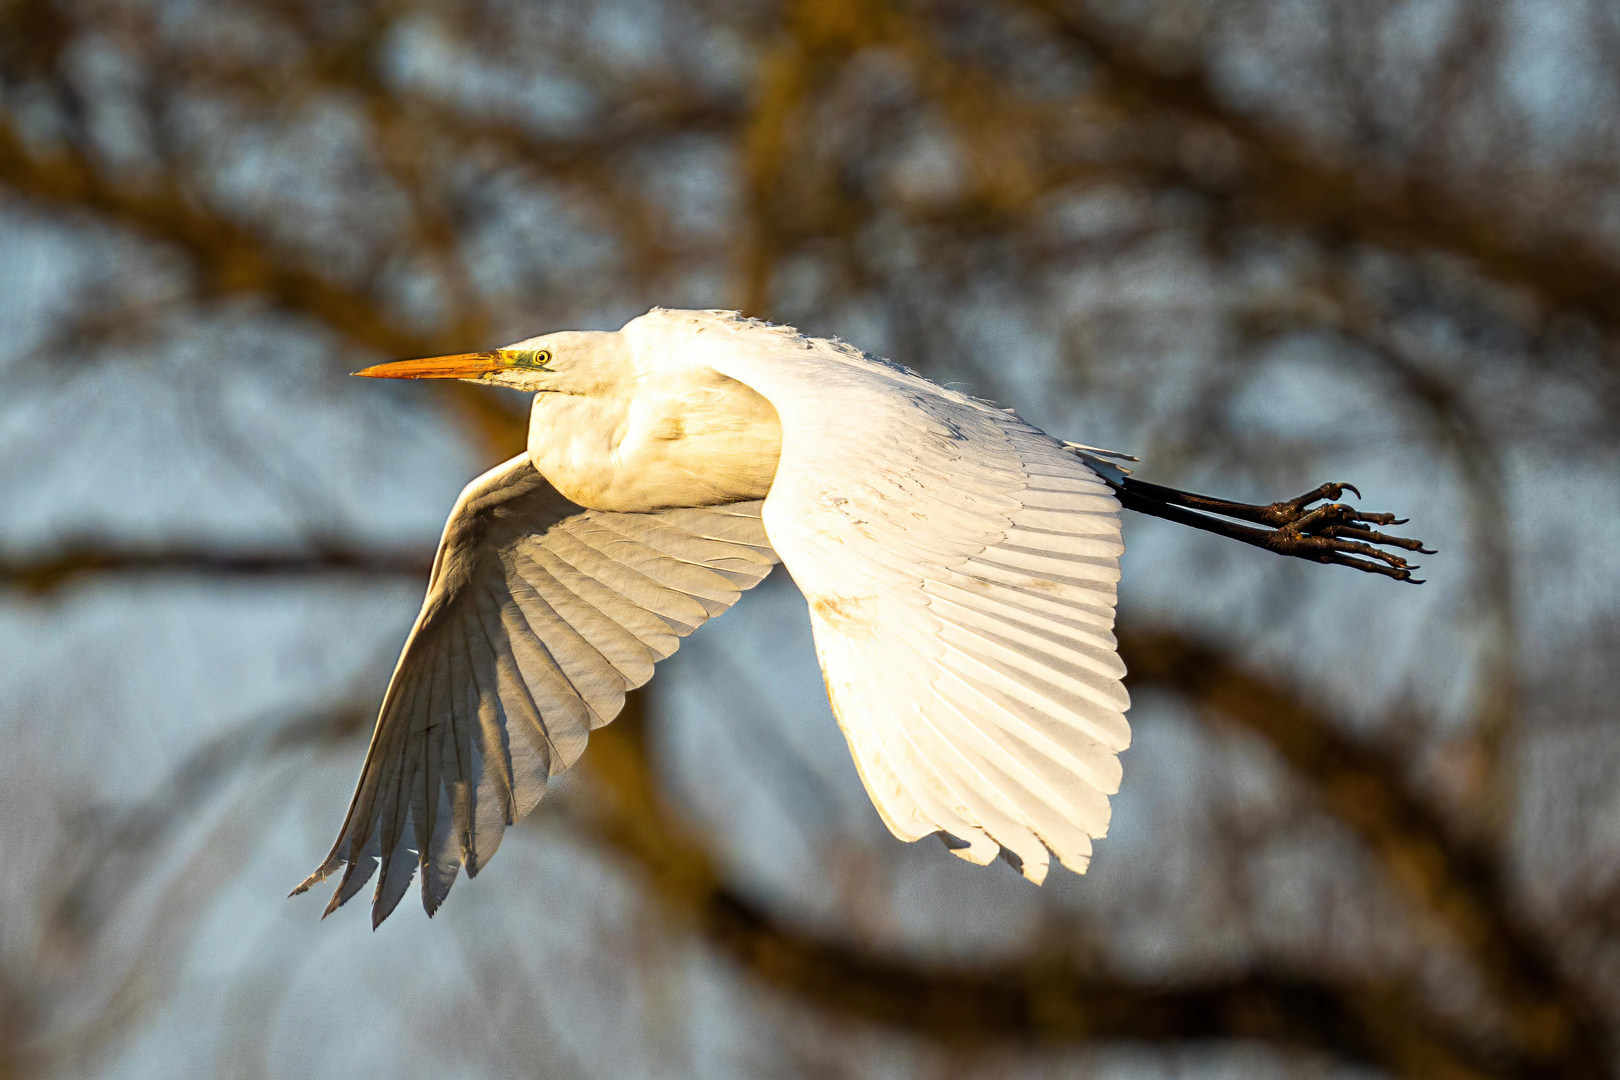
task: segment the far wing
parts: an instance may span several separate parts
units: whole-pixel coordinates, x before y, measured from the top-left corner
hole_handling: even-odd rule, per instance
[[[372,906],[374,926],[391,913],[420,867],[424,907],[433,914],[464,864],[472,876],[495,854],[505,829],[537,804],[549,778],[572,764],[584,749],[588,732],[609,722],[621,710],[626,692],[650,680],[654,663],[675,652],[680,638],[725,609],[766,576],[777,560],[761,527],[759,501],[645,514],[590,511],[566,500],[520,455],[474,480],[462,493],[446,525],[424,603],[389,685],[348,817],[329,857],[296,891],[301,893],[347,863],[327,913],[351,898],[381,866]]]
[[[1117,754],[1130,743],[1123,669],[1112,633],[1121,542],[1117,502],[1097,474],[1055,440],[1012,415],[831,342],[801,337],[789,329],[731,319],[704,328],[719,371],[761,392],[778,411],[784,432],[780,466],[763,511],[769,539],[809,601],[816,644],[834,707],[868,791],[891,832],[908,841],[939,831],[958,855],[983,864],[1000,853],[1036,882],[1045,879],[1049,849],[1071,870],[1085,871],[1095,838],[1105,835],[1121,773]]]

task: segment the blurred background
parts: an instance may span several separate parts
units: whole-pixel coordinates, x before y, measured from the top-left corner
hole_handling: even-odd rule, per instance
[[[1609,0],[440,0],[0,0],[0,1077],[1611,1077],[1615,1069],[1620,948],[1620,6]],[[1136,730],[1111,833],[1083,878],[1056,869],[1046,888],[889,837],[863,793],[825,703],[801,600],[780,571],[687,645],[431,924],[410,902],[374,934],[361,907],[319,921],[324,897],[283,898],[330,845],[447,509],[468,477],[521,448],[525,398],[489,388],[352,381],[345,372],[384,359],[488,347],[559,328],[613,328],[652,305],[733,308],[845,340],[1007,405],[1058,436],[1140,454],[1140,478],[1263,503],[1345,479],[1435,547],[1420,587],[1290,560],[1130,515],[1120,618]]]

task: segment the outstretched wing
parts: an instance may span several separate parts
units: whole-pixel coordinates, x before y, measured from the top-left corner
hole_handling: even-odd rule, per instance
[[[578,759],[590,730],[608,723],[621,710],[626,692],[650,680],[654,663],[675,652],[680,638],[728,608],[778,561],[763,532],[759,501],[645,514],[590,511],[566,500],[520,455],[474,480],[459,497],[442,536],[424,603],[389,685],[346,822],[327,860],[295,892],[302,892],[347,864],[327,913],[354,896],[374,873],[373,925],[391,913],[420,867],[424,905],[430,916],[442,902],[463,864],[473,876],[496,852],[505,828],[536,806],[549,779]]]
[[[1101,479],[1065,446],[1010,414],[840,345],[719,313],[696,315],[713,367],[764,395],[779,412],[784,436],[780,464],[762,515],[769,538],[809,601],[816,643],[831,699],[867,789],[890,831],[909,841],[938,831],[962,857],[984,864],[1000,852],[1034,882],[1045,879],[1049,850],[1075,872],[1088,865],[1092,838],[1105,835],[1121,772],[1117,754],[1129,745],[1123,670],[1112,631],[1121,544],[1117,502]]]

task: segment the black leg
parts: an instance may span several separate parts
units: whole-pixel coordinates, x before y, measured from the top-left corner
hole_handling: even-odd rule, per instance
[[[1360,512],[1344,504],[1325,500],[1336,500],[1346,490],[1361,495],[1351,484],[1329,483],[1291,500],[1260,506],[1212,498],[1141,481],[1127,476],[1120,482],[1108,481],[1124,508],[1173,521],[1284,555],[1329,564],[1342,565],[1416,584],[1423,583],[1410,575],[1417,567],[1383,546],[1432,555],[1418,540],[1384,534],[1367,526],[1405,524],[1390,514]],[[1224,521],[1220,517],[1252,522],[1269,528],[1256,528]]]

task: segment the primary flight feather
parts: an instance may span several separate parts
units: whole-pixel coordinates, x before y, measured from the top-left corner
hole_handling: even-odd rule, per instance
[[[390,682],[348,815],[332,851],[299,892],[342,870],[329,912],[375,878],[373,924],[388,916],[418,874],[426,911],[435,912],[464,866],[471,877],[495,854],[504,830],[536,805],[549,778],[577,760],[592,729],[608,723],[685,635],[725,610],[781,560],[805,596],[831,702],[867,791],[886,826],[903,841],[938,833],[958,855],[983,865],[1000,854],[1035,883],[1045,879],[1051,856],[1080,873],[1106,829],[1130,734],[1113,627],[1121,541],[1119,502],[1279,551],[1410,579],[1405,562],[1369,545],[1419,546],[1366,528],[1393,519],[1314,503],[1338,497],[1340,484],[1270,507],[1248,507],[1137,483],[1090,448],[1059,442],[1007,412],[848,347],[727,312],[653,310],[614,332],[559,332],[489,352],[380,365],[359,375],[476,379],[535,393],[526,452],[472,481],[450,513],[424,602]],[[1270,525],[1269,531],[1215,521],[1186,506]]]

